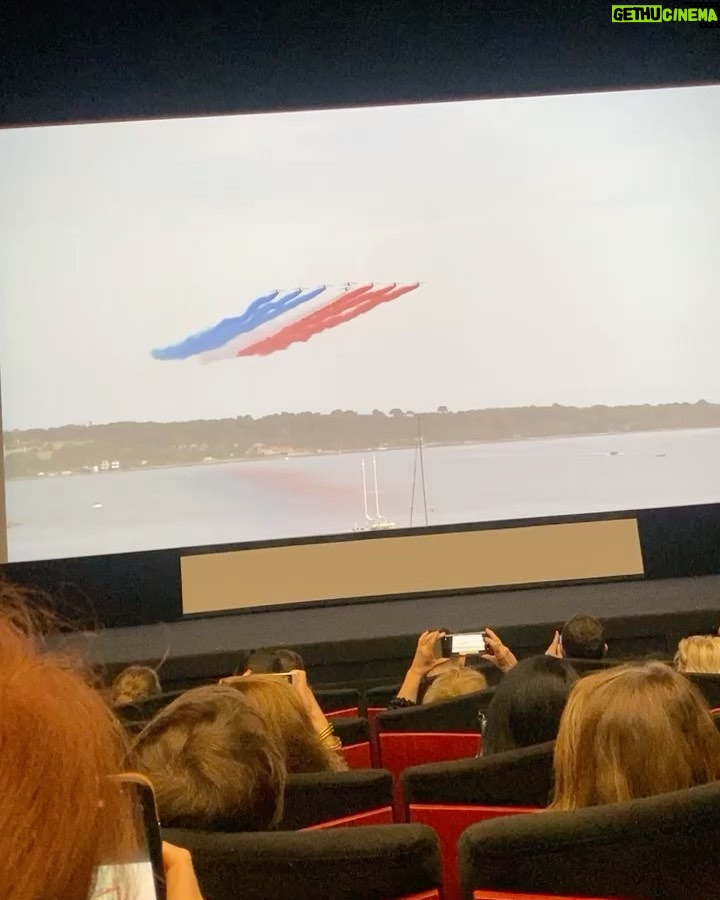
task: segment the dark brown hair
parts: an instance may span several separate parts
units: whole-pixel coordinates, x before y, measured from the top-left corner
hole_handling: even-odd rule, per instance
[[[296,670],[305,670],[305,664],[300,654],[287,648],[268,649],[263,648],[251,651],[246,662],[245,669],[257,675],[262,674],[286,673]]]
[[[228,686],[214,685],[194,689],[182,695],[161,711],[138,736],[133,747],[133,762],[154,784],[162,825],[223,831],[264,830],[277,823],[282,813],[286,771],[281,753],[268,734],[261,718],[235,689]]]

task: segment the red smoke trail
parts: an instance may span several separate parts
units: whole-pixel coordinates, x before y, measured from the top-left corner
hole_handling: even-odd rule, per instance
[[[349,298],[350,291],[342,295],[335,301],[303,319],[286,327],[276,334],[249,346],[238,352],[237,356],[266,355],[285,349],[294,343],[307,341],[315,335],[349,321],[371,310],[381,304],[395,299],[418,288],[419,283],[408,285],[392,285],[370,291],[365,290],[359,297],[357,293],[354,298]]]

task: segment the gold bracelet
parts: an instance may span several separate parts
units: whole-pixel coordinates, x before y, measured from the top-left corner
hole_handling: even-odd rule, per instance
[[[332,736],[334,732],[334,728],[332,724],[328,723],[326,727],[320,731],[317,735],[318,739],[321,743]]]
[[[341,751],[342,747],[342,743],[340,739],[336,737],[330,737],[329,739],[327,738],[321,742],[322,746],[326,749],[333,752],[337,752]]]

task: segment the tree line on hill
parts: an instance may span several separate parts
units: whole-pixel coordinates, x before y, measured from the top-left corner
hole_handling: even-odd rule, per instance
[[[106,424],[69,425],[55,428],[5,432],[4,439],[6,478],[56,473],[103,470],[115,464],[122,469],[260,457],[273,454],[350,452],[379,448],[411,447],[417,443],[419,433],[424,444],[455,444],[591,434],[720,427],[720,404],[703,402],[655,405],[571,407],[563,406],[507,408],[453,411],[441,405],[436,412],[422,414],[396,409],[365,414],[337,409],[330,414],[284,412],[259,418],[243,415],[234,418],[180,422],[122,422]]]

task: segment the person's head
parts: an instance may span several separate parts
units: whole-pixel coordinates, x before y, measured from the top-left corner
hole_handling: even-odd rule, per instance
[[[232,688],[241,694],[248,704],[253,707],[262,718],[268,733],[283,755],[288,773],[293,774],[329,771],[335,768],[334,755],[321,746],[309,715],[299,695],[289,682],[260,675],[251,675],[232,682]]]
[[[0,856],[3,868],[3,896],[18,900],[36,900],[40,897],[85,898],[92,892],[97,864],[117,859],[132,848],[138,836],[129,799],[112,778],[122,770],[125,748],[123,731],[99,692],[94,690],[77,661],[40,650],[32,634],[34,611],[22,612],[23,593],[5,581],[0,588],[0,820]],[[5,612],[6,599],[15,607],[8,618]]]
[[[160,681],[155,670],[149,667],[140,665],[131,665],[124,669],[114,680],[110,690],[110,698],[113,706],[121,706],[143,701],[161,693]]]
[[[628,665],[593,673],[579,680],[573,688],[564,713],[555,747],[554,767],[555,785],[554,809],[573,809],[627,801],[701,785],[720,778],[720,735],[700,694],[688,680],[665,664],[653,662],[643,665]]]
[[[686,673],[697,673],[720,674],[720,636],[713,636],[698,635],[685,638],[679,642],[675,660],[675,664],[678,671]]]
[[[487,682],[483,674],[476,670],[468,667],[458,666],[447,670],[433,679],[427,689],[423,697],[422,703],[427,704],[450,699],[467,694],[483,690],[487,687]]]
[[[303,658],[296,652],[286,648],[278,648],[276,649],[260,649],[252,651],[248,656],[246,663],[246,673],[255,675],[288,673],[294,670],[305,670]]]
[[[554,740],[557,735],[560,721],[568,696],[577,676],[569,663],[559,658],[543,655],[522,660],[504,675],[488,708],[486,726],[483,739],[483,754],[487,755],[539,744]]]
[[[561,634],[562,655],[567,658],[597,660],[604,658],[607,652],[603,625],[597,618],[585,615],[576,615],[569,619],[562,627]]]
[[[275,824],[281,816],[286,775],[282,754],[269,735],[262,719],[238,692],[227,686],[213,685],[189,690],[159,712],[138,736],[132,748],[133,763],[153,781],[161,821],[164,826],[213,830],[263,830]]]

